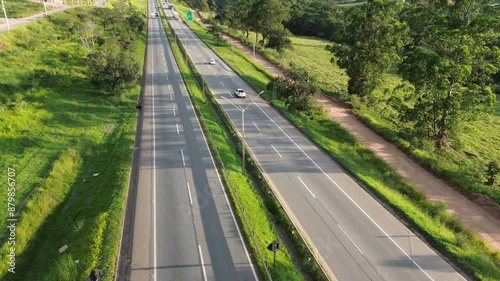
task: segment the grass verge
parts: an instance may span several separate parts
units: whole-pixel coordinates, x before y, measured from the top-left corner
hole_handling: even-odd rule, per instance
[[[442,204],[434,204],[426,200],[424,195],[408,184],[392,169],[383,161],[366,148],[337,123],[333,121],[322,112],[316,112],[312,117],[289,112],[281,101],[272,101],[273,105],[286,117],[306,134],[313,141],[330,155],[371,192],[384,202],[413,228],[424,236],[429,243],[468,273],[478,279],[485,280],[500,280],[500,253],[492,251],[474,234],[463,228],[457,220],[448,215]],[[231,53],[229,44],[217,46],[214,40],[199,23],[188,22],[194,32],[217,52],[219,56],[233,66],[254,89],[259,90],[269,82],[269,76],[251,62],[251,59],[239,52]],[[242,58],[233,58],[240,55]],[[181,5],[177,4],[176,9]],[[266,98],[271,98],[268,94]]]
[[[266,269],[259,258],[259,250],[262,254],[265,261],[272,261],[273,254],[265,249],[268,244],[279,237],[276,227],[258,193],[254,188],[250,179],[242,174],[240,158],[235,147],[231,145],[232,140],[220,124],[220,119],[207,97],[202,94],[199,82],[199,74],[194,71],[194,67],[191,62],[187,63],[181,48],[174,40],[173,34],[164,19],[162,19],[176,60],[198,116],[213,155],[228,191],[245,236],[257,263],[263,276]],[[269,266],[269,272],[274,280],[303,280],[300,272],[295,266],[287,249],[283,249],[276,256],[276,266]],[[251,242],[255,239],[257,245]],[[248,225],[243,223],[248,220]],[[252,210],[246,212],[243,210]]]
[[[68,27],[82,14],[88,13],[90,8],[76,8],[49,16],[0,36],[0,111],[0,171],[6,171],[9,166],[17,171],[16,215],[18,219],[16,230],[16,274],[7,273],[7,254],[10,246],[6,244],[7,232],[0,232],[0,280],[85,280],[92,268],[103,268],[107,274],[103,280],[112,280],[121,232],[121,224],[133,142],[136,111],[135,106],[140,85],[117,96],[111,96],[95,90],[86,77],[86,53],[80,43],[72,38]],[[137,55],[144,52],[145,40],[139,40]],[[6,196],[6,189],[0,189],[2,207]],[[61,255],[57,249],[66,244],[69,249]],[[0,174],[1,182],[7,182],[7,172]],[[7,214],[1,210],[0,219],[4,222]],[[136,34],[143,39],[144,35]]]

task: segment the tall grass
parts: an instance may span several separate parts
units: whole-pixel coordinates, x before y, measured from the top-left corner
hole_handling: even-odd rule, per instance
[[[68,26],[81,14],[89,13],[89,8],[77,8],[44,18],[0,36],[0,103],[0,171],[6,171],[8,166],[17,170],[18,192],[16,196],[17,215],[19,219],[16,235],[16,274],[6,273],[6,231],[0,232],[0,280],[84,280],[93,268],[101,268],[108,272],[104,280],[112,280],[120,237],[126,187],[132,149],[137,96],[139,85],[116,96],[107,95],[95,89],[86,78],[86,52],[68,31]],[[4,207],[6,196],[6,189],[0,189],[0,201]],[[144,52],[145,40],[142,40],[137,48],[138,55]],[[58,249],[65,244],[69,247],[65,253],[59,254]],[[0,182],[6,182],[6,173],[1,173]],[[2,209],[0,219],[4,222],[6,214]]]

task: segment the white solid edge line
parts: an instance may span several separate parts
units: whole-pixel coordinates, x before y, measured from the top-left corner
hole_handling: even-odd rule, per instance
[[[313,193],[308,187],[302,180],[298,175],[297,177],[299,180],[305,187],[314,198],[316,198],[316,197]]]
[[[275,147],[271,144],[271,146],[280,157],[281,159],[282,157],[282,156]]]
[[[229,207],[230,212],[241,242],[245,253],[253,274],[255,280],[259,280],[256,273],[253,263],[250,258],[249,254],[241,233],[239,226],[237,222],[226,192],[223,183],[211,152],[209,146],[202,128],[193,106],[190,95],[187,95],[191,106],[191,108],[195,114],[197,123],[198,125],[209,153],[212,163],[217,175],[222,190],[227,204]],[[181,80],[181,83],[187,94],[187,89],[185,85],[183,80]]]
[[[154,270],[154,280],[157,280],[157,238],[156,231],[157,233],[156,226],[156,165],[155,138],[155,122],[154,93],[154,72],[153,63],[151,63],[152,83],[151,81],[152,91],[152,105],[153,127],[152,125],[153,133],[153,225],[154,243],[153,248],[154,246],[154,262],[153,266]],[[152,53],[152,57],[154,60],[154,47],[151,47]]]
[[[182,158],[183,166],[185,166],[185,160],[183,152],[183,149],[181,149],[181,154]]]
[[[264,111],[258,104],[255,104],[268,118],[272,123],[276,125],[281,132],[310,160],[338,189],[366,216],[387,238],[403,252],[408,259],[412,261],[415,266],[425,274],[429,279],[434,281],[434,279],[419,265],[415,261],[392,237],[388,235],[388,233],[365,212],[364,209],[359,206],[340,186],[315,162],[299,145],[285,132],[284,132],[282,128],[278,126],[274,120],[270,118],[270,116],[266,113]]]
[[[252,122],[255,127],[256,127],[258,131],[260,131],[259,127],[253,122]]]
[[[207,277],[205,268],[203,256],[201,247],[198,243],[199,254],[200,254],[201,265],[203,276],[203,280],[206,281],[207,281]]]
[[[177,123],[176,125],[177,135],[179,135],[179,128]]]
[[[187,185],[189,200],[191,205],[193,204],[192,197],[191,193],[190,188],[189,182],[185,182],[187,183]]]
[[[351,242],[357,249],[363,256],[364,254],[361,250],[357,245],[350,237],[342,228],[338,223],[337,225],[338,227],[343,233]]]

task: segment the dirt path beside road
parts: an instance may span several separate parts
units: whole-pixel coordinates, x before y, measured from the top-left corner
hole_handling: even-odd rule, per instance
[[[434,201],[444,201],[448,212],[452,214],[462,222],[464,226],[476,232],[481,238],[489,243],[496,250],[500,250],[500,221],[491,215],[479,205],[469,200],[444,182],[420,166],[395,146],[385,140],[361,122],[357,118],[350,110],[343,107],[328,97],[323,96],[317,99],[318,103],[322,104],[334,121],[338,122],[367,147],[384,160],[402,176],[427,196],[428,199]],[[270,73],[278,76],[283,75],[281,70],[258,54],[255,54],[255,62],[261,65]],[[224,35],[224,39],[231,42],[239,49],[252,58],[253,54],[252,49],[235,39]]]

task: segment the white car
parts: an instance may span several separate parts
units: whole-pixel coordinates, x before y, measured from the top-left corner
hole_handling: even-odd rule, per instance
[[[209,64],[214,65],[215,65],[215,59],[210,59],[209,62]]]
[[[235,89],[234,94],[236,97],[240,98],[244,98],[246,97],[246,93],[245,92],[243,89]]]

